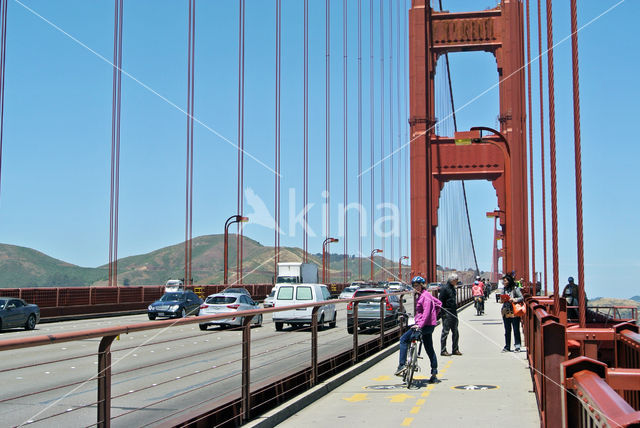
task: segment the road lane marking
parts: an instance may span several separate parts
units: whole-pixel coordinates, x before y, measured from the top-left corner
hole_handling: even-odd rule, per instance
[[[391,377],[387,375],[383,375],[373,379],[375,381],[382,381],[389,380]]]
[[[401,426],[410,426],[414,418],[405,418],[402,423]]]
[[[421,396],[424,397],[428,397],[430,395],[431,391],[426,391],[424,392],[423,392]]]
[[[427,401],[424,399],[418,399],[416,403],[416,406],[418,406],[422,405]]]
[[[435,385],[433,384],[429,385],[428,385],[426,389],[429,390],[429,391],[434,389],[435,387]]]
[[[419,407],[413,407],[410,412],[411,414],[415,414],[419,412],[421,408]]]
[[[357,393],[352,396],[347,398],[343,398],[343,400],[350,402],[357,402],[362,401],[367,399],[367,394],[365,393]]]

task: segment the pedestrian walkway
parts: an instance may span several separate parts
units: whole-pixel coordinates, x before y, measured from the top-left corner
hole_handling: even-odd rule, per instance
[[[517,426],[521,428],[540,427],[540,420],[525,353],[501,353],[504,343],[504,330],[500,313],[501,305],[490,299],[486,304],[486,315],[476,316],[472,305],[459,312],[460,348],[462,356],[440,357],[440,338],[441,328],[437,327],[433,335],[435,348],[438,354],[440,383],[429,385],[426,381],[430,375],[429,360],[424,352],[420,365],[422,370],[416,377],[420,383],[417,389],[407,389],[400,378],[393,375],[398,363],[398,351],[276,426],[283,428],[318,426],[341,427],[424,427],[429,423],[450,424],[444,427],[454,427]],[[448,350],[451,351],[451,335],[449,335]]]

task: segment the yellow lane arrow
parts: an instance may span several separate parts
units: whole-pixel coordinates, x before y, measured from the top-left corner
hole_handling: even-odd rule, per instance
[[[367,394],[365,393],[358,393],[348,398],[343,398],[343,400],[350,402],[356,402],[363,401],[367,399]]]
[[[401,403],[405,401],[405,400],[409,398],[414,398],[410,395],[406,394],[402,393],[403,394],[398,394],[391,397],[391,402],[394,403]]]

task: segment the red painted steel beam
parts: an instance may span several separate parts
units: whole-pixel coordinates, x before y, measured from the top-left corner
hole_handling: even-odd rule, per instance
[[[607,368],[606,381],[614,390],[621,390],[640,391],[640,368],[636,368],[632,369],[628,368]]]

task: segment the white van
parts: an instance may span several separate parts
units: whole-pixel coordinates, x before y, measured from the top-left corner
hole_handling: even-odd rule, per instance
[[[275,289],[274,306],[277,308],[294,305],[319,302],[331,300],[331,295],[326,285],[322,284],[278,284]],[[291,325],[311,324],[312,318],[312,307],[275,312],[272,317],[277,331],[281,331],[285,323]],[[334,304],[328,304],[320,307],[317,314],[318,324],[319,328],[323,328],[323,324],[328,323],[331,328],[336,327],[336,317],[337,315]]]
[[[165,292],[174,292],[185,291],[184,285],[182,280],[168,280],[165,285]]]

